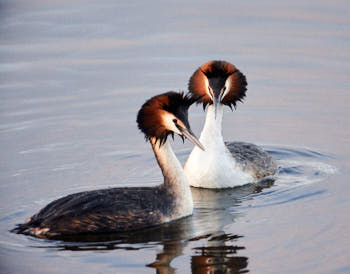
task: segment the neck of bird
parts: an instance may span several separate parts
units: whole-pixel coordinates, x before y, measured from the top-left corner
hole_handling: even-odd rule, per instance
[[[224,145],[223,137],[222,132],[222,124],[224,109],[224,105],[220,103],[219,103],[217,107],[216,117],[215,114],[215,109],[213,104],[209,105],[207,112],[205,123],[199,139],[202,142],[206,148],[210,149],[210,145]]]
[[[179,210],[184,212],[184,216],[187,215],[192,214],[193,208],[193,203],[191,191],[189,183],[182,166],[172,149],[168,141],[159,146],[159,140],[157,143],[155,138],[150,138],[153,150],[164,177],[164,185],[167,191],[173,194],[176,198],[177,207],[184,208]]]

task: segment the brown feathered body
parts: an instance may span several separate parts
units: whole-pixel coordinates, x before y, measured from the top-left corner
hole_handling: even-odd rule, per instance
[[[172,209],[174,209],[174,195],[161,185],[161,186],[145,188],[114,188],[76,193],[59,199],[52,202],[45,207],[38,213],[34,215],[25,223],[18,226],[15,230],[15,232],[46,238],[59,238],[63,236],[78,234],[118,232],[122,232],[136,230],[160,224],[167,221],[172,214]]]
[[[157,225],[193,214],[193,204],[190,187],[181,165],[173,152],[167,139],[168,135],[174,132],[180,134],[184,131],[190,130],[187,115],[188,108],[196,100],[180,93],[169,92],[150,98],[141,108],[137,117],[138,128],[145,134],[146,139],[150,140],[158,163],[164,176],[164,183],[155,187],[135,187],[113,188],[76,193],[53,201],[23,224],[18,225],[12,232],[27,234],[44,238],[58,238],[71,235],[95,233],[122,232],[142,229],[148,227]]]

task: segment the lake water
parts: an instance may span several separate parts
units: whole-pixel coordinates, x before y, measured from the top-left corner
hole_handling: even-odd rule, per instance
[[[14,0],[0,2],[0,247],[0,273],[210,273],[250,272],[255,273],[350,273],[350,106],[350,5],[348,1],[218,1],[175,1],[35,1]],[[246,101],[234,111],[227,110],[224,119],[224,134],[226,141],[240,140],[260,144],[276,158],[280,167],[276,180],[226,191],[193,190],[195,209],[192,217],[142,232],[124,235],[104,235],[94,238],[65,241],[48,241],[8,232],[18,223],[22,222],[52,200],[71,193],[113,186],[150,186],[162,183],[162,177],[150,147],[136,127],[136,113],[143,102],[151,96],[170,90],[186,90],[189,77],[198,66],[212,59],[226,60],[233,63],[246,75],[249,84]],[[206,116],[201,107],[190,108],[190,122],[198,137]],[[177,139],[172,146],[183,163],[193,146]]]

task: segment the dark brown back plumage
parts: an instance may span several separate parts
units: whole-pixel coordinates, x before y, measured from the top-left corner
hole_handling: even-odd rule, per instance
[[[236,107],[236,103],[243,100],[246,95],[247,85],[246,77],[233,65],[225,61],[209,61],[201,66],[194,72],[189,81],[188,88],[191,94],[195,96],[202,96],[200,100],[197,101],[197,103],[203,103],[203,108],[205,108],[207,104],[213,104],[212,100],[209,96],[206,91],[207,90],[205,78],[210,79],[210,78],[219,77],[226,81],[226,79],[230,79],[231,81],[230,89],[222,100],[221,103],[231,107],[229,108]]]
[[[183,203],[189,202],[178,198],[178,194],[170,184],[183,184],[189,188],[186,181],[182,181],[185,176],[176,177],[180,171],[175,170],[173,174],[164,173],[164,182],[171,182],[167,185],[163,184],[155,187],[110,188],[101,190],[87,191],[69,195],[53,201],[32,217],[26,222],[17,226],[11,232],[26,234],[44,238],[62,239],[70,235],[132,231],[161,224],[167,221],[186,216],[192,212],[181,212]],[[187,117],[188,107],[197,100],[182,93],[168,92],[149,99],[142,107],[138,114],[137,119],[138,126],[147,138],[155,137],[162,144],[170,133],[163,118],[171,113],[175,120],[181,120],[181,126],[189,128]],[[161,169],[167,164],[167,169],[171,170],[173,163],[169,162],[163,163],[159,162]],[[172,160],[172,156],[168,156],[163,152],[155,151],[156,156],[161,153],[166,158]]]

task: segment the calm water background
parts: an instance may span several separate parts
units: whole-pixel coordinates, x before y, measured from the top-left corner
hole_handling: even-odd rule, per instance
[[[350,182],[350,129],[349,125],[350,51],[350,1],[218,1],[175,1],[25,1],[0,1],[0,239],[0,273],[147,273],[196,273],[211,268],[259,273],[350,273]],[[213,59],[222,59],[234,63],[247,77],[249,84],[247,98],[234,112],[227,111],[224,120],[224,135],[226,140],[244,140],[262,145],[272,153],[281,167],[275,183],[219,192],[194,190],[195,208],[194,216],[156,230],[124,238],[92,239],[90,243],[47,241],[7,232],[55,198],[75,192],[112,186],[149,186],[161,183],[162,179],[151,149],[136,128],[135,117],[140,106],[149,97],[168,90],[186,90],[189,77],[200,64]],[[190,110],[190,120],[193,131],[199,135],[206,115],[199,106]],[[192,147],[187,141],[184,145],[177,140],[173,146],[184,163]]]

